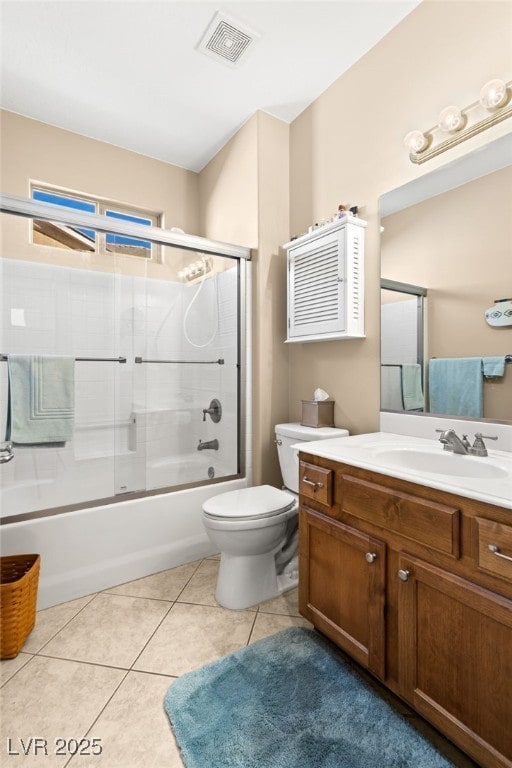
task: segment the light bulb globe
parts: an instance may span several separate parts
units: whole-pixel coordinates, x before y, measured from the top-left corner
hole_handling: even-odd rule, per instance
[[[453,133],[462,129],[465,125],[466,119],[461,110],[458,106],[452,105],[442,110],[439,116],[438,122],[438,126],[443,132]]]
[[[404,140],[404,143],[409,152],[413,154],[417,154],[425,150],[428,146],[429,142],[429,138],[425,134],[418,130],[413,130],[407,134]]]
[[[506,104],[510,97],[510,93],[505,82],[495,78],[484,85],[480,92],[480,104],[486,109],[492,111],[500,108]]]

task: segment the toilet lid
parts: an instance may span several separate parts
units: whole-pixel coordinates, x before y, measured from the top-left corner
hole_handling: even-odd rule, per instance
[[[224,493],[209,499],[203,504],[203,510],[208,516],[227,519],[251,519],[269,517],[290,509],[295,503],[295,497],[288,492],[279,490],[271,486],[263,485]]]

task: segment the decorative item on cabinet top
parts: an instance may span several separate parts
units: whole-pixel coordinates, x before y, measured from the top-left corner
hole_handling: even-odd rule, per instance
[[[287,305],[288,311],[287,342],[304,342],[364,338],[364,238],[367,222],[355,216],[346,216],[289,242],[283,246],[287,252]]]

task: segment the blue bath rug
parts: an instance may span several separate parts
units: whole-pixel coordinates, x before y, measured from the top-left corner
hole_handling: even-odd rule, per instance
[[[311,629],[291,628],[253,644],[181,677],[171,685],[164,699],[164,704],[187,768],[446,768],[453,765],[385,701],[378,696],[332,649],[329,643]]]

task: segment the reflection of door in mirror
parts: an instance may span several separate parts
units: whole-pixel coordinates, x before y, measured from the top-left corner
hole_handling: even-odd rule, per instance
[[[425,404],[424,358],[425,354],[424,323],[424,304],[426,291],[420,287],[382,279],[381,284],[381,410],[416,412],[423,412]]]
[[[423,181],[429,181],[431,191],[396,208],[382,219],[381,254],[381,274],[384,279],[425,286],[428,291],[428,327],[424,330],[429,349],[424,361],[426,384],[429,378],[429,361],[435,358],[459,362],[459,358],[494,358],[505,359],[512,354],[512,326],[493,327],[486,322],[485,312],[497,300],[512,296],[512,173],[510,145],[507,145],[502,167],[489,173],[481,166],[477,177],[438,190],[432,180],[441,169],[425,175]],[[492,378],[482,376],[483,402],[481,417],[495,421],[512,421],[512,365],[506,364],[502,375]],[[429,406],[427,386],[425,411],[463,416],[469,413],[455,410],[442,411]],[[401,189],[412,193],[420,178]],[[485,156],[485,151],[481,150],[473,155]],[[447,177],[449,165],[442,169]]]

